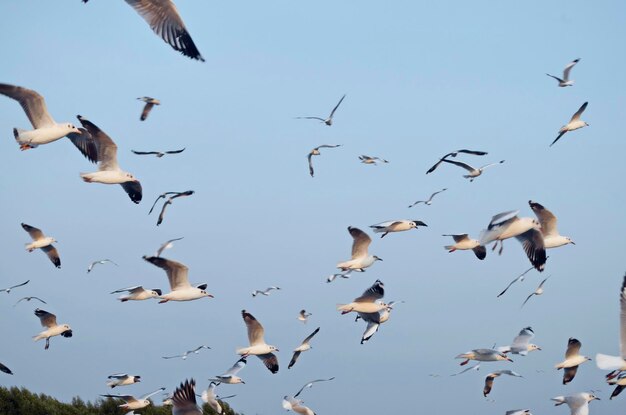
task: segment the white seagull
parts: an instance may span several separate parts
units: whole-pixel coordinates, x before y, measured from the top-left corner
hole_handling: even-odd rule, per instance
[[[443,192],[447,190],[447,188],[443,188],[442,190],[432,193],[428,200],[420,200],[415,202],[408,206],[408,208],[410,208],[420,203],[423,203],[430,206],[432,203],[433,198],[438,194]]]
[[[296,117],[296,119],[313,119],[318,120],[327,125],[327,126],[331,126],[333,122],[333,117],[336,111],[346,96],[345,93],[333,109],[328,117],[329,118],[324,118],[312,116],[300,117]]]
[[[67,338],[71,338],[73,334],[71,327],[67,324],[57,324],[57,320],[55,315],[44,310],[37,308],[34,313],[40,320],[42,326],[47,329],[32,338],[36,341],[43,339],[46,339],[45,350],[49,349],[50,338],[56,336],[60,335]]]
[[[445,234],[441,236],[448,236],[452,237],[455,242],[455,245],[447,245],[443,247],[450,253],[458,250],[472,250],[477,258],[480,260],[484,260],[486,256],[486,248],[480,244],[479,240],[471,239],[468,234]]]
[[[163,251],[169,249],[173,247],[173,242],[178,241],[183,239],[185,237],[179,237],[181,238],[177,238],[169,240],[162,244],[159,248],[154,256],[159,257]]]
[[[470,366],[464,369],[459,372],[449,375],[451,376],[457,376],[473,370],[478,371],[480,370],[480,367],[481,363],[477,363],[476,365]]]
[[[524,377],[516,372],[509,370],[501,370],[490,373],[485,379],[485,383],[483,391],[484,398],[491,392],[495,378],[503,375],[507,375],[515,377]]]
[[[582,345],[580,341],[574,338],[569,338],[564,361],[559,363],[554,367],[558,370],[564,368],[563,385],[567,384],[573,380],[577,372],[579,365],[588,361],[591,360],[590,358],[579,354],[580,349]]]
[[[294,396],[296,399],[305,389],[310,388],[316,383],[321,382],[331,381],[335,379],[335,377],[331,377],[327,379],[319,379],[313,380],[308,382],[300,388],[300,389]]]
[[[116,266],[120,266],[113,261],[109,259],[105,259],[101,260],[95,261],[89,264],[87,271],[87,273],[90,273],[96,265],[100,264],[111,263]]]
[[[549,145],[551,146],[555,144],[565,133],[579,129],[590,125],[579,118],[585,110],[589,102],[585,102],[572,117],[569,122],[560,129],[558,135],[554,141]]]
[[[34,299],[38,300],[39,301],[44,304],[48,304],[46,302],[38,297],[32,296],[28,296],[20,299],[13,305],[13,307],[17,306],[19,303],[25,300],[28,302],[29,302]]]
[[[546,249],[558,247],[569,244],[575,244],[569,237],[561,236],[558,231],[557,226],[557,218],[553,213],[540,204],[529,200],[529,205],[539,220],[541,226],[541,230],[544,240],[544,245]]]
[[[161,104],[159,100],[151,97],[144,96],[136,99],[144,102],[145,104],[141,114],[140,119],[141,121],[145,121],[147,118],[150,112],[155,105],[159,105]],[[162,157],[162,155],[157,155],[157,157]]]
[[[146,300],[152,298],[157,298],[162,295],[162,291],[159,289],[146,290],[141,286],[134,286],[116,290],[110,293],[111,294],[126,292],[130,293],[127,295],[121,296],[117,298],[122,302],[131,301],[131,300],[135,301]]]
[[[181,358],[185,361],[189,355],[192,354],[199,354],[199,351],[203,349],[211,349],[211,347],[204,345],[202,345],[192,350],[188,350],[184,352],[184,353],[180,355],[168,356],[164,356],[161,358],[166,359]]]
[[[30,235],[34,242],[26,244],[25,248],[29,253],[36,249],[41,249],[45,253],[56,268],[61,268],[61,262],[57,249],[51,244],[57,241],[52,237],[46,237],[40,229],[23,223],[21,223],[22,228]]]
[[[273,290],[279,290],[282,288],[275,286],[271,286],[263,290],[256,290],[252,292],[252,296],[255,297],[260,294],[265,296],[269,296],[270,292]]]
[[[287,410],[287,411],[291,410],[301,415],[316,415],[315,412],[308,407],[303,405],[303,401],[290,396],[284,396],[282,403],[283,408]]]
[[[170,286],[171,292],[161,296],[162,300],[158,303],[164,303],[168,301],[189,301],[199,299],[205,297],[213,298],[214,296],[206,291],[207,284],[203,284],[195,287],[189,283],[188,274],[188,267],[179,262],[159,257],[153,257],[143,256],[144,260],[166,271]]]
[[[483,361],[487,362],[492,361],[505,361],[514,362],[504,354],[496,350],[490,349],[473,349],[473,350],[460,354],[455,357],[457,359],[466,359],[460,363],[461,366],[466,365],[470,360]]]
[[[151,403],[148,398],[166,389],[163,387],[155,391],[137,398],[131,395],[119,395],[105,394],[99,396],[110,398],[121,399],[125,401],[126,403],[117,406],[125,410],[129,410],[133,411],[139,409],[149,406]]]
[[[390,162],[386,160],[378,157],[374,157],[365,155],[360,155],[359,158],[363,164],[372,164],[377,166],[378,162],[384,163],[388,163]]]
[[[563,71],[563,79],[560,78],[550,74],[546,73],[546,75],[553,78],[558,81],[558,85],[559,87],[563,87],[572,86],[574,83],[574,81],[569,79],[570,72],[575,65],[580,61],[580,57],[567,64]]]
[[[124,386],[133,384],[141,381],[141,376],[132,375],[124,374],[114,374],[109,376],[108,377],[107,386],[114,388],[117,386]]]
[[[534,292],[529,295],[523,303],[521,307],[525,307],[524,306],[529,300],[533,295],[541,295],[545,292],[544,291],[543,287],[545,283],[550,277],[549,275],[548,277],[543,280],[535,290]]]
[[[301,321],[306,324],[308,320],[308,316],[309,317],[313,314],[311,313],[307,313],[305,309],[301,309],[297,318],[300,322]]]
[[[203,410],[196,404],[195,383],[194,379],[187,380],[178,387],[174,392],[172,396],[172,415],[203,415]]]
[[[310,335],[306,337],[296,349],[294,349],[294,353],[290,362],[287,369],[290,369],[294,365],[302,352],[312,349],[309,343],[314,336],[320,331],[320,327],[316,328]]]
[[[312,162],[312,157],[315,156],[321,155],[320,151],[318,150],[321,148],[334,148],[342,146],[340,145],[342,144],[336,145],[328,145],[324,144],[317,147],[311,150],[307,156],[309,168],[309,172],[312,178],[313,176],[314,178],[314,170]]]
[[[489,164],[476,168],[468,164],[461,162],[451,160],[443,159],[442,162],[453,164],[463,168],[469,172],[468,174],[462,177],[470,179],[470,182],[473,182],[475,178],[481,175],[486,168],[500,164],[504,163],[506,160],[502,160],[496,163]]]
[[[563,404],[567,404],[570,410],[570,415],[589,415],[589,402],[600,399],[591,393],[584,392],[568,396],[558,396],[550,399],[556,402],[555,407]]]
[[[619,294],[620,304],[620,356],[614,356],[602,354],[596,354],[596,363],[598,367],[603,370],[611,370],[612,372],[607,375],[607,379],[611,379],[617,376],[621,372],[626,370],[626,275],[625,273]]]
[[[520,282],[524,281],[525,277],[525,275],[529,272],[534,269],[534,266],[532,266],[524,272],[509,283],[505,289],[499,294],[496,296],[498,297],[502,296],[513,284],[519,281]]]
[[[8,294],[10,293],[12,289],[23,286],[29,283],[31,281],[29,280],[25,281],[25,282],[5,288],[0,289],[0,292],[5,292]]]
[[[384,285],[380,280],[376,280],[374,284],[364,291],[362,295],[354,299],[353,302],[346,304],[338,304],[337,310],[341,311],[342,315],[352,312],[363,313],[376,313],[388,307],[388,305],[378,301],[384,297]]]
[[[142,188],[140,182],[131,174],[122,170],[119,165],[117,159],[117,146],[110,137],[94,124],[82,116],[78,115],[77,117],[83,126],[87,130],[95,144],[95,152],[91,151],[86,154],[86,157],[93,162],[97,161],[99,164],[97,172],[80,174],[81,178],[88,183],[116,184],[120,184],[134,203],[139,203],[142,198]]]
[[[240,371],[246,366],[247,362],[246,358],[242,357],[230,368],[224,373],[220,375],[214,376],[216,377],[208,380],[218,383],[235,384],[245,384],[245,382],[238,376],[235,375]]]
[[[507,353],[518,354],[524,356],[533,351],[542,350],[540,347],[534,344],[530,343],[530,341],[534,336],[534,332],[531,327],[527,327],[522,329],[519,333],[513,340],[512,345],[498,347],[497,350],[503,353]]]
[[[204,62],[204,60],[188,32],[182,19],[178,12],[177,8],[172,0],[125,0],[148,24],[155,34],[159,36],[175,50],[190,58]],[[82,0],[86,3],[90,0]]]
[[[86,144],[81,130],[70,123],[56,123],[49,113],[43,96],[33,90],[17,86],[0,83],[0,93],[19,102],[22,108],[25,112],[34,129],[32,130],[13,129],[14,138],[20,146],[21,151],[34,148],[40,145],[47,144],[67,136],[80,151],[84,153]]]
[[[419,220],[413,220],[403,219],[401,220],[394,220],[382,222],[374,225],[370,225],[370,228],[372,228],[374,233],[383,233],[382,238],[391,232],[396,232],[407,231],[411,229],[416,229],[420,226],[428,227],[428,225],[423,222]]]
[[[257,319],[245,310],[242,310],[242,316],[245,324],[246,324],[250,346],[249,347],[239,348],[236,353],[245,357],[251,355],[255,355],[260,358],[268,369],[274,374],[278,372],[279,368],[278,360],[273,351],[280,351],[275,346],[267,344],[264,339],[264,329]]]
[[[488,153],[484,151],[478,151],[465,149],[461,149],[461,150],[454,151],[449,153],[445,155],[426,172],[426,174],[429,174],[435,171],[438,166],[446,159],[449,157],[456,157],[459,153],[476,155],[480,156],[487,155]]]
[[[371,238],[366,233],[359,229],[351,226],[347,229],[353,239],[351,260],[343,262],[337,264],[337,268],[343,271],[355,270],[363,272],[367,268],[371,266],[376,261],[382,261],[382,259],[374,255],[369,255],[368,248],[371,242]]]

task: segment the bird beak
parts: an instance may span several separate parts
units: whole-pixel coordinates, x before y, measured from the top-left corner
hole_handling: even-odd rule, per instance
[[[383,261],[383,259],[378,257],[377,256],[376,260],[381,261]]]
[[[211,294],[207,294],[207,297],[212,298],[213,298],[215,297]]]
[[[570,240],[570,243],[576,245],[576,243],[575,242]]]
[[[594,399],[597,400],[601,400],[599,397],[595,397],[594,395]]]
[[[513,360],[507,357],[506,360],[511,361],[509,362],[513,362]]]

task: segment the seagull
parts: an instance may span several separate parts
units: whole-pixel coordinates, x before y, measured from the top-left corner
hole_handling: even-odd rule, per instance
[[[533,295],[542,295],[544,292],[543,286],[546,281],[551,277],[549,276],[543,280],[535,290],[535,291],[528,296],[524,302],[521,307],[523,307],[527,302]]]
[[[541,230],[544,240],[544,245],[546,249],[558,247],[569,244],[576,244],[568,237],[559,235],[557,227],[557,218],[553,213],[540,204],[529,200],[529,205],[539,220],[541,226]]]
[[[441,236],[451,236],[456,243],[453,245],[447,245],[443,247],[450,253],[458,250],[469,250],[471,249],[479,260],[484,260],[486,256],[486,248],[480,244],[479,240],[471,239],[468,234],[445,234]]]
[[[199,351],[203,349],[211,349],[211,347],[205,345],[201,345],[201,346],[194,348],[196,349],[185,351],[182,355],[166,356],[161,357],[164,359],[183,358],[181,359],[186,360],[188,356],[189,355],[193,353],[194,354],[199,354]]]
[[[472,183],[475,178],[481,175],[486,168],[500,164],[504,163],[505,159],[498,162],[485,165],[478,168],[472,167],[471,165],[461,162],[444,159],[440,161],[447,163],[453,164],[463,168],[469,172],[468,174],[463,176],[465,178],[469,178]]]
[[[371,242],[371,238],[363,231],[357,228],[349,226],[348,231],[353,239],[351,260],[343,262],[337,264],[337,266],[341,271],[356,270],[362,272],[376,261],[382,261],[382,259],[376,256],[368,255],[368,248]]]
[[[483,391],[484,398],[491,392],[493,385],[494,379],[504,374],[509,375],[515,377],[523,377],[523,376],[514,371],[508,370],[501,370],[489,373],[485,379],[485,383]]]
[[[342,278],[346,279],[350,278],[352,271],[350,268],[349,270],[348,270],[344,272],[332,274],[327,277],[326,282],[329,283],[333,282],[336,278]]]
[[[105,394],[99,396],[110,398],[123,399],[126,403],[117,406],[125,410],[134,410],[143,408],[152,404],[148,398],[166,389],[163,387],[155,391],[137,398],[131,395],[119,395]]]
[[[473,366],[470,366],[457,373],[449,375],[452,376],[457,376],[465,373],[472,370],[479,371],[480,369],[480,363],[477,364]]]
[[[95,145],[96,152],[88,152],[86,156],[91,162],[99,161],[98,171],[91,173],[81,173],[80,175],[83,180],[88,183],[120,184],[133,202],[137,204],[142,200],[142,190],[141,183],[131,174],[122,170],[119,166],[117,160],[117,146],[110,137],[90,121],[80,115],[76,116],[83,126],[88,132],[92,138]]]
[[[46,302],[38,297],[32,296],[28,296],[20,299],[15,303],[13,307],[14,307],[22,301],[26,300],[28,302],[34,299],[35,299],[43,303],[43,304],[47,304]]]
[[[0,364],[0,371],[1,371],[7,374],[12,375],[13,375],[13,373],[8,367],[1,363]]]
[[[319,332],[320,328],[319,326],[318,328],[313,331],[310,335],[305,338],[299,346],[295,349],[294,348],[294,353],[290,362],[288,366],[288,370],[289,369],[295,364],[301,353],[310,349],[311,349],[311,347],[309,343],[312,338]]]
[[[390,162],[386,160],[378,157],[373,157],[365,155],[360,155],[359,158],[363,164],[370,164],[377,165],[377,162],[385,163],[389,163]]]
[[[585,356],[580,355],[579,352],[582,345],[580,341],[574,338],[569,338],[568,345],[565,355],[565,360],[554,367],[558,370],[564,368],[563,385],[567,384],[573,380],[577,372],[579,365],[592,359]]]
[[[509,238],[514,237],[521,243],[527,256],[532,264],[538,271],[542,272],[544,268],[546,260],[546,256],[543,238],[540,230],[541,226],[537,220],[530,218],[519,218],[517,215],[519,211],[508,211],[493,216],[489,224],[487,229],[482,232],[480,236],[480,245],[486,245],[493,241],[502,241]],[[500,253],[503,251],[501,247]]]
[[[179,237],[181,238],[177,238],[169,240],[161,245],[158,250],[154,256],[159,257],[164,250],[169,249],[173,247],[173,242],[180,240],[181,240],[185,237]]]
[[[308,382],[303,386],[300,389],[294,396],[294,398],[297,398],[305,389],[310,388],[316,383],[321,382],[331,381],[335,379],[335,377],[331,377],[327,379],[318,379]]]
[[[251,355],[255,355],[261,359],[267,368],[274,374],[278,372],[279,368],[277,356],[272,352],[280,350],[274,346],[266,344],[264,338],[264,329],[263,327],[256,318],[245,310],[242,310],[242,316],[245,324],[246,324],[250,346],[249,347],[239,348],[236,353],[245,357]]]
[[[283,408],[287,410],[287,411],[292,410],[297,413],[301,415],[316,415],[315,412],[308,407],[303,405],[303,401],[290,396],[284,396],[282,403]]]
[[[190,190],[182,192],[167,192],[163,194],[159,195],[159,196],[155,201],[152,207],[149,212],[150,215],[157,202],[162,198],[167,198],[163,205],[157,221],[157,227],[162,223],[167,206],[173,203],[173,200],[179,197],[184,197],[193,195],[196,191]],[[169,197],[168,195],[174,195]]]
[[[610,400],[614,398],[621,393],[624,388],[626,388],[626,374],[624,373],[623,373],[616,378],[610,379],[607,381],[609,385],[617,385],[611,394]]]
[[[275,286],[271,286],[263,290],[256,290],[252,292],[252,296],[255,297],[260,294],[265,296],[269,296],[269,293],[273,290],[279,290],[282,288]]]
[[[91,272],[96,265],[100,264],[111,263],[117,266],[120,266],[113,261],[109,259],[103,259],[105,260],[100,260],[92,262],[88,267],[87,272],[87,273]]]
[[[312,157],[314,156],[321,155],[320,151],[318,150],[321,148],[334,148],[342,146],[340,145],[342,144],[336,145],[328,145],[324,144],[317,147],[311,150],[307,156],[309,168],[309,172],[312,178],[313,176],[314,178],[314,171],[312,161]]]
[[[361,339],[361,344],[368,342],[371,337],[377,332],[381,324],[382,324],[389,320],[391,312],[394,306],[398,302],[394,301],[390,301],[384,309],[376,313],[358,313],[357,319],[361,318],[362,319],[367,322],[366,330],[364,332]],[[400,301],[401,304],[405,301]]]
[[[404,219],[402,220],[394,220],[383,222],[369,226],[372,228],[374,233],[383,233],[382,238],[391,232],[395,232],[406,231],[412,229],[416,229],[420,226],[429,226],[423,222],[419,220],[410,220]]]
[[[147,118],[154,105],[159,105],[161,104],[159,100],[151,97],[144,96],[136,99],[145,102],[145,105],[142,111],[140,118],[141,121],[145,121]],[[136,154],[150,154],[148,153],[137,153],[133,150]],[[162,157],[162,152],[161,155],[157,155],[157,157]]]
[[[218,383],[235,384],[245,384],[245,382],[239,377],[235,375],[246,366],[247,362],[246,357],[242,357],[229,369],[225,373],[218,375],[214,378],[208,380]]]
[[[482,151],[477,151],[473,150],[461,149],[447,154],[440,158],[438,162],[431,167],[425,174],[429,174],[435,171],[438,166],[443,162],[443,160],[448,158],[449,157],[455,157],[460,153],[476,155],[481,156],[486,155],[489,153]]]
[[[8,294],[10,293],[12,289],[23,286],[29,283],[30,280],[27,280],[27,281],[20,284],[14,285],[10,287],[0,289],[0,292],[5,292]]]
[[[550,147],[556,143],[565,133],[579,129],[590,125],[580,119],[580,117],[585,110],[589,102],[585,102],[572,117],[569,122],[560,129],[557,137],[550,145]]]
[[[423,200],[417,201],[408,206],[408,208],[410,208],[420,203],[423,203],[430,206],[432,203],[433,198],[438,194],[443,192],[447,190],[447,188],[443,188],[442,190],[432,193],[428,200]]]
[[[109,381],[106,383],[108,387],[114,388],[117,386],[124,386],[133,384],[141,381],[141,376],[132,375],[124,374],[115,374],[108,376]]]
[[[36,249],[40,249],[45,253],[55,266],[57,268],[61,268],[61,261],[57,249],[51,243],[57,242],[54,238],[45,236],[41,230],[35,227],[22,223],[21,224],[22,228],[30,235],[33,240],[31,244],[26,244],[26,249],[29,253]]]
[[[184,148],[179,150],[161,151],[141,151],[131,150],[134,154],[139,155],[154,155],[158,158],[160,158],[167,154],[179,154],[181,153],[186,149]]]
[[[215,388],[219,385],[217,384],[219,383],[211,382],[207,390],[203,391],[201,397],[204,402],[208,403],[211,408],[218,414],[222,414],[222,408],[218,400],[218,398],[215,392]]]
[[[73,334],[71,327],[67,324],[58,325],[57,322],[56,315],[37,308],[34,313],[40,320],[42,326],[47,329],[32,338],[35,342],[41,339],[46,339],[45,350],[49,349],[50,338],[56,336],[60,335],[67,338],[71,338]]]
[[[159,289],[146,290],[141,286],[133,286],[116,290],[110,293],[111,294],[126,292],[130,293],[128,295],[117,297],[122,302],[133,300],[137,301],[160,297],[162,295],[162,291]]]
[[[366,290],[365,290],[361,296],[354,299],[353,302],[346,304],[339,304],[336,309],[340,311],[342,315],[352,312],[365,313],[376,313],[388,307],[388,305],[377,301],[384,297],[384,285],[380,280],[376,280],[374,284]]]
[[[171,0],[125,0],[149,25],[155,34],[159,36],[175,50],[190,58],[204,62],[204,58],[201,55],[187,30],[183,21],[173,1]],[[82,0],[86,3],[90,0]]]
[[[319,117],[310,116],[304,117],[296,117],[296,119],[314,119],[318,120],[322,122],[328,126],[331,126],[333,122],[333,118],[334,114],[346,96],[345,93],[333,109],[330,114],[326,119]]]
[[[496,296],[498,297],[502,296],[513,284],[519,281],[520,282],[524,281],[525,277],[526,274],[530,271],[534,269],[534,266],[532,266],[520,275],[510,282],[508,286],[499,294]]]
[[[589,415],[589,409],[588,405],[591,401],[600,399],[591,393],[584,392],[573,395],[567,396],[558,396],[550,399],[556,402],[555,407],[563,404],[567,404],[570,409],[570,415]]]
[[[195,384],[194,378],[189,381],[185,380],[185,383],[181,383],[179,387],[174,392],[172,398],[173,407],[172,410],[172,415],[203,415],[202,407],[201,409],[196,403]]]
[[[308,317],[312,315],[312,313],[307,313],[304,308],[302,311],[301,309],[297,318],[300,322],[301,321],[306,324],[308,320]]]
[[[546,73],[546,75],[553,78],[558,81],[558,86],[561,87],[573,86],[574,82],[575,81],[569,80],[569,76],[570,72],[575,65],[580,61],[580,57],[567,64],[563,72],[563,79],[560,78],[550,74]]]
[[[151,214],[159,200],[164,199],[171,195],[178,196],[189,196],[194,194],[195,193],[192,189],[187,191],[181,192],[166,192],[158,196],[154,203],[153,204],[149,212],[149,214]]]
[[[626,370],[626,275],[625,273],[620,291],[620,356],[613,356],[602,354],[596,354],[596,363],[598,367],[603,370],[611,370],[612,372],[607,375],[607,381],[615,377],[621,372]]]
[[[191,286],[188,279],[188,267],[179,262],[159,257],[153,257],[143,256],[144,260],[166,271],[170,286],[171,292],[167,294],[160,296],[161,300],[159,303],[164,303],[170,301],[189,301],[199,299],[205,297],[213,298],[214,296],[205,290],[207,285],[203,284],[196,287]]]
[[[0,94],[7,96],[19,102],[26,115],[34,128],[33,130],[26,130],[14,128],[13,133],[15,139],[19,145],[21,150],[27,150],[38,146],[56,141],[67,136],[72,142],[81,152],[85,153],[86,140],[81,130],[70,123],[56,123],[49,113],[47,109],[44,97],[35,91],[22,87],[0,83]]]
[[[531,327],[527,327],[522,329],[519,333],[513,340],[512,344],[508,346],[503,346],[495,349],[503,353],[507,353],[518,354],[524,356],[530,352],[538,350],[542,350],[540,347],[534,344],[530,343],[530,341],[534,336],[534,332]]]
[[[483,361],[505,361],[514,362],[504,354],[496,350],[490,349],[472,349],[474,350],[460,354],[455,357],[457,359],[467,359],[460,363],[461,366],[466,365],[470,360]]]

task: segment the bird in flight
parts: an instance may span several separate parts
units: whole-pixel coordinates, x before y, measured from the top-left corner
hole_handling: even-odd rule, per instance
[[[546,73],[546,75],[553,78],[558,81],[558,85],[559,87],[563,87],[572,86],[575,82],[569,79],[570,72],[575,65],[580,61],[580,57],[567,64],[563,71],[563,79],[560,78],[550,74]]]
[[[345,93],[333,109],[330,114],[327,118],[324,118],[312,116],[300,117],[296,117],[296,119],[313,119],[318,120],[327,125],[327,126],[331,126],[333,122],[333,117],[336,111],[346,96]]]
[[[562,126],[557,137],[550,145],[550,147],[556,143],[565,133],[579,129],[590,125],[579,118],[585,110],[589,102],[585,102],[572,117],[566,125]]]
[[[134,154],[139,155],[154,155],[158,158],[160,158],[167,154],[177,154],[181,153],[186,149],[184,148],[183,148],[179,150],[161,151],[141,151],[131,150]]]
[[[163,222],[165,211],[168,205],[172,204],[174,199],[181,197],[191,196],[196,192],[192,190],[181,192],[167,192],[160,195],[158,197],[155,201],[149,212],[151,214],[155,206],[159,200],[163,198],[167,198],[163,205],[157,221],[157,227]]]
[[[334,148],[342,146],[340,145],[342,144],[336,145],[329,145],[325,144],[317,147],[311,150],[307,156],[309,168],[309,172],[312,178],[313,176],[314,178],[314,171],[312,161],[312,157],[315,156],[321,155],[320,151],[318,150],[321,148]]]
[[[415,202],[408,206],[410,208],[420,203],[424,203],[426,205],[431,205],[433,200],[434,196],[447,190],[447,188],[443,188],[442,190],[432,193],[428,200],[420,200]]]
[[[486,155],[489,153],[482,151],[470,150],[466,149],[463,149],[459,150],[448,153],[439,159],[439,161],[432,166],[425,174],[429,174],[435,171],[439,165],[443,162],[443,160],[448,158],[449,157],[455,157],[460,153],[476,155],[481,156]]]
[[[25,281],[25,282],[5,288],[0,289],[0,292],[5,292],[8,294],[10,293],[12,289],[23,286],[29,283],[31,281],[29,280]]]
[[[145,121],[147,118],[154,105],[160,105],[160,101],[157,99],[145,96],[143,97],[137,98],[137,100],[140,100],[146,103],[142,111],[140,118],[141,121]]]
[[[111,263],[116,266],[120,266],[113,261],[109,259],[104,259],[102,260],[94,261],[88,266],[87,273],[90,273],[96,265],[100,264],[101,265],[107,263]]]

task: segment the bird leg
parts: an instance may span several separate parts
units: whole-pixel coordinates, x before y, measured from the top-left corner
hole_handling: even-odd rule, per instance
[[[168,302],[170,300],[166,299],[161,299],[163,300],[159,301],[159,304]]]
[[[382,236],[381,234],[381,239],[387,235],[388,233],[389,232],[385,232]]]
[[[43,349],[48,350],[49,348],[49,343],[50,345],[49,338],[46,338],[46,341],[45,348]]]
[[[33,147],[29,144],[25,143],[21,143],[23,144],[20,144],[20,150],[23,151],[34,148],[35,147]]]
[[[500,244],[500,248],[498,252],[500,256],[501,255],[503,251],[503,242],[501,239]]]
[[[470,359],[469,359],[465,360],[466,361],[460,363],[460,366],[463,366],[469,363]]]

